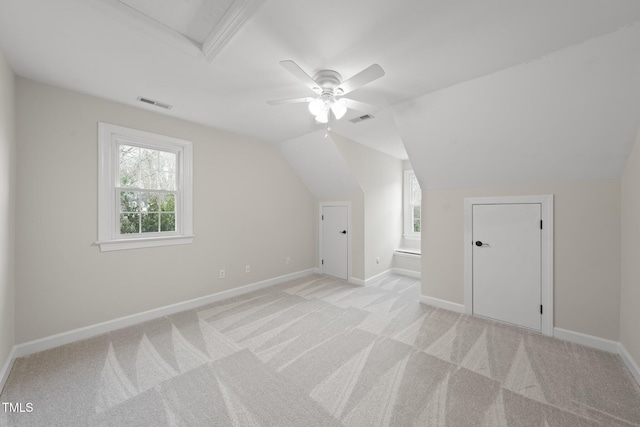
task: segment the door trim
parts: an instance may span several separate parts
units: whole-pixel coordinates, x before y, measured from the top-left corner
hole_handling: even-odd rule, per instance
[[[544,335],[553,336],[554,315],[553,296],[554,283],[553,278],[553,242],[554,226],[553,221],[554,195],[541,195],[535,196],[493,197],[477,197],[464,199],[464,240],[463,244],[464,250],[464,303],[465,313],[473,315],[473,285],[472,232],[472,207],[476,204],[507,204],[540,203],[543,226],[541,238],[541,300],[544,307],[541,322],[541,331]]]
[[[349,201],[339,201],[335,202],[319,202],[318,225],[318,240],[319,244],[318,255],[318,267],[321,274],[325,274],[322,263],[323,255],[323,225],[322,216],[324,207],[346,207],[347,209],[348,220],[347,239],[347,279],[350,283],[352,279],[351,275],[352,269],[352,255],[351,251],[352,243],[352,237],[351,202]]]

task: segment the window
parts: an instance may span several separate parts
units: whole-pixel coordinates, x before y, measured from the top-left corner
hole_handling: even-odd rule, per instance
[[[415,174],[412,170],[406,170],[404,174],[404,238],[419,238],[421,231],[421,190]]]
[[[193,239],[192,232],[192,143],[188,141],[99,122],[99,198],[98,221],[98,244],[102,251],[191,243]]]

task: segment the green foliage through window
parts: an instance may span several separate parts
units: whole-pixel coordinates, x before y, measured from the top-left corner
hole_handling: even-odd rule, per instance
[[[131,234],[169,232],[176,231],[176,154],[162,151],[127,145],[120,145],[119,149],[120,213],[120,234]]]

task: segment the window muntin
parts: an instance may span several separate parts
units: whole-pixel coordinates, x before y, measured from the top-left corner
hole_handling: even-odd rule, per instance
[[[192,142],[99,122],[99,193],[98,244],[102,251],[191,243],[193,239],[192,232]]]

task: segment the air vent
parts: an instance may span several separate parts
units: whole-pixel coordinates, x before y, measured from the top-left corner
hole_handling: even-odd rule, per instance
[[[142,97],[138,97],[137,99],[138,101],[153,105],[162,108],[167,109],[171,109],[172,107],[171,105],[147,98]]]
[[[374,116],[370,114],[366,114],[349,120],[351,122],[355,124],[363,121],[373,119],[374,117]]]

